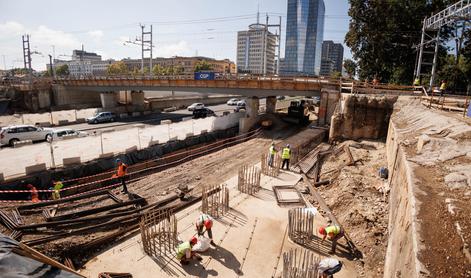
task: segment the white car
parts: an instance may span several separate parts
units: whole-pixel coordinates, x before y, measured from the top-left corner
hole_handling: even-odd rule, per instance
[[[68,129],[64,128],[66,129],[56,129],[54,130],[50,141],[59,140],[65,139],[64,138],[64,136],[70,136],[79,137],[83,137],[88,136],[88,133],[81,131],[77,131],[72,129]]]
[[[227,105],[234,106],[238,104],[236,103],[240,100],[236,98],[232,98],[227,101]]]
[[[187,109],[189,110],[187,111],[193,111],[199,109],[201,109],[205,107],[203,103],[195,103],[191,104],[190,107],[189,105]]]
[[[240,100],[242,101],[238,101],[234,110],[236,112],[240,112],[242,110],[246,110],[246,101],[244,100]]]
[[[15,142],[27,140],[36,141],[51,140],[54,129],[50,128],[45,128],[29,125],[16,125],[2,128],[0,132],[0,145],[8,145],[13,146]]]

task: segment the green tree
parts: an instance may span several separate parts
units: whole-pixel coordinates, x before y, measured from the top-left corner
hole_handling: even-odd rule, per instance
[[[349,78],[354,78],[355,74],[356,76],[357,68],[357,63],[354,61],[350,59],[345,59],[343,63],[343,67],[345,68],[347,75],[348,73]]]
[[[69,68],[67,64],[63,64],[65,65],[61,65],[57,67],[56,68],[56,75],[59,76],[69,76],[70,74]]]
[[[108,66],[107,70],[107,74],[110,75],[124,75],[129,73],[129,70],[125,63],[123,61],[119,61],[119,62],[112,63],[112,64]]]
[[[350,5],[349,14],[351,18],[348,32],[345,38],[346,45],[351,48],[354,60],[358,61],[360,79],[371,79],[375,76],[383,82],[392,82],[410,84],[412,80],[417,52],[412,47],[420,42],[423,19],[427,16],[444,8],[452,0],[436,0],[432,1],[414,0],[405,1],[395,0],[386,1],[378,0],[349,0]]]
[[[338,79],[342,76],[341,72],[335,71],[333,71],[332,73],[331,71],[330,78],[334,79]]]
[[[196,63],[194,71],[196,72],[208,70],[213,70],[213,68],[207,61],[203,60]]]

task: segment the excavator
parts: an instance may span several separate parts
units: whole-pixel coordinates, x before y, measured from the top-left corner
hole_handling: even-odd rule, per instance
[[[287,117],[286,117],[282,119],[286,121],[291,123],[304,125],[309,123],[309,119],[310,113],[314,113],[315,109],[314,101],[310,100],[304,99],[302,100],[295,100],[290,102],[290,106],[288,108],[288,112]]]

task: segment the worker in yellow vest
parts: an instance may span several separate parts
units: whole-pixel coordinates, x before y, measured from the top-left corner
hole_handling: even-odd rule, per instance
[[[277,151],[275,147],[275,143],[273,141],[269,149],[269,154],[268,165],[271,167],[273,167],[273,164],[275,156]]]
[[[202,258],[192,251],[192,247],[197,243],[197,239],[196,237],[192,237],[189,241],[186,241],[178,245],[176,254],[176,258],[179,260],[182,265],[187,265],[192,258],[196,258],[199,260],[203,259]]]
[[[443,95],[445,92],[447,88],[447,82],[446,80],[442,80],[441,83],[439,90],[440,90],[440,96],[444,96]]]
[[[291,151],[290,146],[288,143],[284,149],[283,147],[282,154],[282,168],[283,170],[286,164],[286,169],[289,170],[289,164],[291,155]]]
[[[335,225],[331,225],[331,226],[324,227],[320,227],[319,229],[319,233],[323,236],[323,241],[328,237],[332,242],[332,248],[330,252],[328,253],[335,254],[336,249],[337,241],[344,236],[344,232],[342,228],[339,226]]]
[[[57,200],[61,198],[60,191],[64,186],[62,182],[60,181],[54,181],[53,179],[52,184],[53,182],[53,187],[52,198],[53,200]]]
[[[416,86],[420,86],[420,82],[419,78],[416,78],[414,81],[413,85]]]

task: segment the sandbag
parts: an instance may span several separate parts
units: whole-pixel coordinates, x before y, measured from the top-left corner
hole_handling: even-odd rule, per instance
[[[199,252],[203,252],[207,251],[210,247],[211,239],[207,238],[203,236],[199,236],[198,238],[198,242],[192,247],[192,251]]]

